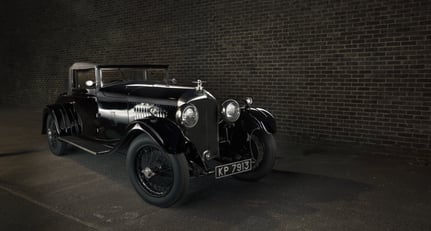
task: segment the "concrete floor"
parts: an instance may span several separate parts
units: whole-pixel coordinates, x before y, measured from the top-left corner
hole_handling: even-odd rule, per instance
[[[125,169],[125,155],[93,156],[78,150],[71,150],[69,155],[57,157],[49,153],[44,135],[40,135],[40,112],[36,110],[0,110],[0,230],[185,230],[362,230],[431,230],[431,167],[425,163],[411,160],[368,155],[357,155],[347,152],[303,152],[295,146],[279,151],[282,158],[278,159],[275,169],[268,177],[257,183],[240,182],[233,179],[215,180],[211,177],[193,179],[190,196],[184,204],[166,210],[147,205],[134,191],[128,180]]]

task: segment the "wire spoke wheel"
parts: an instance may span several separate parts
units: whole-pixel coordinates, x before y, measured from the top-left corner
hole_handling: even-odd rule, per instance
[[[251,157],[253,161],[253,169],[257,168],[259,166],[263,159],[263,157],[265,154],[264,144],[261,142],[257,136],[253,135],[250,140],[249,145],[249,150]]]
[[[48,139],[49,145],[53,147],[53,148],[57,147],[58,143],[58,135],[54,124],[52,120],[51,120],[47,130]]]
[[[66,148],[67,144],[58,140],[59,135],[57,131],[53,117],[50,115],[48,115],[46,123],[46,129],[48,141],[48,144],[49,148],[54,155],[63,155]]]
[[[171,190],[173,183],[174,178],[173,173],[172,166],[169,160],[166,155],[157,147],[150,145],[141,148],[138,152],[136,164],[136,173],[139,177],[140,183],[150,192],[155,196],[163,196],[167,194]]]
[[[183,153],[170,154],[165,152],[163,148],[152,139],[145,135],[140,135],[133,140],[129,147],[126,160],[127,169],[130,180],[136,191],[144,200],[154,205],[161,207],[169,207],[180,201],[184,198],[187,193],[189,184],[189,168],[188,163]]]
[[[251,171],[239,174],[234,176],[236,178],[242,180],[255,181],[260,179],[266,176],[272,169],[275,163],[276,147],[274,139],[272,134],[268,134],[264,132],[258,132],[255,134],[251,134],[251,139],[244,145],[248,145],[248,151],[252,159],[253,163],[253,168]]]

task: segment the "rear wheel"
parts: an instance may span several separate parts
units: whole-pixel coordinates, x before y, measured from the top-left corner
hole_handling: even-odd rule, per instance
[[[46,127],[49,148],[52,153],[57,156],[64,155],[67,145],[67,144],[59,140],[58,139],[59,135],[56,128],[54,120],[54,118],[50,115],[47,116]]]
[[[168,154],[156,143],[148,137],[141,135],[136,138],[130,145],[127,155],[126,163],[128,174],[132,184],[139,195],[147,202],[160,207],[170,207],[183,198],[187,194],[189,183],[189,170],[187,161],[184,154]]]
[[[249,147],[245,147],[250,152],[253,162],[253,168],[251,171],[236,175],[234,177],[241,180],[256,181],[266,176],[272,169],[275,163],[276,150],[276,146],[275,141],[272,134],[268,134],[263,132],[257,132],[257,134],[252,134],[250,141],[245,144]]]

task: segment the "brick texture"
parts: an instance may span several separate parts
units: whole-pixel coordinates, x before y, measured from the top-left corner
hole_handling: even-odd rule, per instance
[[[337,144],[357,144],[369,147],[396,149],[411,157],[431,158],[431,2],[427,0],[356,0],[348,1],[314,0],[212,1],[208,0],[196,1],[169,0],[165,1],[113,1],[59,1],[49,0],[8,3],[1,3],[0,25],[2,29],[0,43],[2,79],[0,104],[9,104],[40,106],[53,101],[58,94],[65,91],[67,69],[74,61],[88,61],[100,63],[136,63],[169,64],[173,76],[181,83],[189,83],[198,78],[208,81],[205,86],[220,100],[230,97],[240,98],[253,95],[256,104],[273,112],[277,119],[280,135],[292,141]]]

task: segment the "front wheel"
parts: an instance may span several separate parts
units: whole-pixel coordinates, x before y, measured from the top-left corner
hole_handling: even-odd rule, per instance
[[[251,134],[250,141],[246,143],[247,147],[246,148],[250,153],[251,156],[254,163],[253,169],[251,171],[236,175],[235,176],[237,179],[251,181],[256,181],[266,176],[272,169],[275,163],[276,150],[276,146],[275,141],[272,134],[268,134],[263,132],[259,132],[256,134]]]
[[[126,161],[126,165],[129,177],[132,184],[139,195],[146,201],[151,204],[161,207],[169,207],[184,198],[187,193],[189,184],[189,170],[187,161],[184,154],[169,154],[164,151],[163,148],[148,137],[141,135],[136,138],[131,144],[128,150]]]

